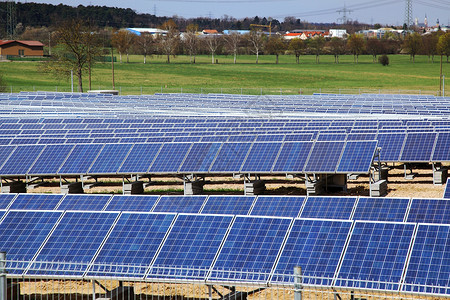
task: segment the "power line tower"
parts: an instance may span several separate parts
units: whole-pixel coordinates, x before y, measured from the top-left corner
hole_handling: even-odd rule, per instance
[[[352,19],[347,17],[347,13],[349,13],[353,12],[353,10],[347,9],[345,5],[345,3],[343,9],[337,10],[337,11],[340,15],[342,12],[342,17],[341,17],[337,19],[338,23],[341,22],[341,24],[345,24],[350,21]]]
[[[14,37],[16,22],[16,12],[15,1],[11,0],[6,0],[7,11],[6,18],[6,22],[7,28],[6,33],[9,39],[13,39]]]
[[[412,7],[412,0],[405,0],[405,19],[404,24],[406,24],[407,28],[410,29],[410,28],[413,24]]]

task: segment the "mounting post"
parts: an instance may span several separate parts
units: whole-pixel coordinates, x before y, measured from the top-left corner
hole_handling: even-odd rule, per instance
[[[302,300],[302,268],[298,266],[294,267],[294,300]]]
[[[6,252],[0,252],[0,300],[6,300],[7,298],[7,284],[6,273],[7,273],[5,268],[6,266]]]

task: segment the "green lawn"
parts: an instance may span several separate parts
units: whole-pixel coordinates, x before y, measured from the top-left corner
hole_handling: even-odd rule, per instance
[[[280,56],[280,63],[276,65],[274,56],[260,56],[259,64],[255,64],[255,55],[239,56],[235,66],[232,56],[216,56],[219,64],[211,64],[211,56],[198,56],[196,64],[190,64],[187,56],[172,57],[169,65],[164,56],[154,56],[147,59],[147,64],[143,64],[143,57],[132,55],[128,64],[124,55],[122,63],[115,63],[115,77],[116,89],[120,89],[123,94],[151,94],[157,92],[188,92],[203,93],[212,92],[256,94],[283,93],[339,92],[344,93],[367,92],[390,92],[437,93],[439,86],[439,67],[438,56],[432,64],[426,56],[417,56],[415,64],[411,63],[408,55],[390,55],[390,66],[384,67],[378,63],[374,64],[371,56],[360,56],[358,65],[353,62],[353,56],[340,56],[340,64],[334,64],[334,57],[329,55],[320,56],[320,63],[316,65],[314,56],[302,56],[299,64],[295,64],[295,57],[290,55]],[[51,74],[41,73],[37,62],[1,62],[0,69],[8,86],[8,91],[28,90],[70,91],[70,79]],[[93,68],[92,89],[112,89],[111,63],[99,63]],[[87,74],[83,80],[85,91],[88,87]],[[444,76],[448,69],[448,64],[444,62]]]

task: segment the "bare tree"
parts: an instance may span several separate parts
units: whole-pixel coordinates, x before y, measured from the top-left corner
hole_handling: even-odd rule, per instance
[[[340,38],[334,37],[330,40],[329,45],[330,51],[333,55],[335,59],[335,63],[338,64],[339,64],[339,56],[345,54],[346,48],[346,41]]]
[[[436,34],[429,34],[431,35],[427,35],[423,36],[423,45],[422,49],[425,55],[427,55],[430,61],[434,62],[434,57],[437,53],[437,47],[439,36]]]
[[[366,43],[367,52],[372,55],[373,59],[373,63],[376,63],[377,61],[377,55],[379,55],[385,52],[383,42],[376,38],[369,38]]]
[[[196,55],[198,51],[199,45],[199,37],[197,36],[198,26],[197,24],[189,24],[186,28],[186,32],[184,36],[184,44],[188,53],[189,53],[190,57],[190,63],[194,63],[195,65],[196,59]]]
[[[349,49],[354,56],[354,62],[358,64],[359,56],[360,55],[361,55],[365,49],[365,41],[362,35],[358,34],[351,34],[347,41],[347,45]]]
[[[127,58],[127,64],[129,61],[129,51],[133,43],[133,41],[136,35],[132,33],[127,30],[120,30],[112,35],[112,42],[111,40],[112,45],[116,48],[119,53],[120,64],[121,62],[122,64],[122,54],[126,52]]]
[[[422,37],[417,33],[415,32],[406,36],[404,41],[403,46],[407,53],[410,54],[413,64],[415,61],[415,56],[418,54],[422,47]]]
[[[206,35],[203,40],[209,51],[210,51],[212,60],[212,64],[216,63],[215,62],[214,56],[219,47],[221,46],[222,42],[222,38],[220,35],[214,34],[210,34],[212,35]]]
[[[259,30],[251,30],[249,34],[247,34],[247,40],[250,42],[251,46],[250,48],[252,53],[253,52],[256,56],[256,64],[258,64],[259,58],[259,54],[262,50],[264,46],[265,39],[261,31]]]
[[[295,39],[290,40],[288,47],[289,50],[293,52],[296,58],[296,63],[299,64],[299,58],[300,56],[303,52],[305,48],[305,44],[302,39],[298,38],[293,38]]]
[[[146,57],[152,53],[154,43],[154,39],[152,34],[148,33],[144,32],[146,33],[141,33],[141,35],[136,37],[134,40],[135,44],[135,48],[137,52],[143,55],[144,59],[143,63],[146,64]]]
[[[237,57],[239,46],[242,40],[242,35],[236,32],[232,32],[232,33],[226,36],[225,35],[226,44],[226,48],[233,54],[234,58],[234,64],[236,64]]]
[[[270,54],[274,54],[276,57],[276,64],[278,64],[279,60],[279,56],[282,52],[283,54],[287,48],[285,43],[282,41],[280,37],[270,37],[268,40],[268,41],[265,46],[266,52]]]
[[[315,54],[316,59],[316,63],[319,63],[319,57],[323,50],[324,44],[325,44],[325,40],[324,37],[320,36],[312,38],[308,41],[308,45],[312,53]]]
[[[170,63],[170,55],[175,56],[180,43],[179,31],[178,30],[176,24],[173,20],[169,20],[165,22],[159,28],[167,32],[164,34],[160,34],[158,37],[158,44],[160,48],[161,52],[167,56],[167,63]]]

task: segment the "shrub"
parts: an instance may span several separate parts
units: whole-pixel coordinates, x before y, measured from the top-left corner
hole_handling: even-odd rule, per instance
[[[381,55],[378,59],[379,63],[383,65],[384,66],[388,66],[389,64],[389,57],[385,54],[383,55]]]

